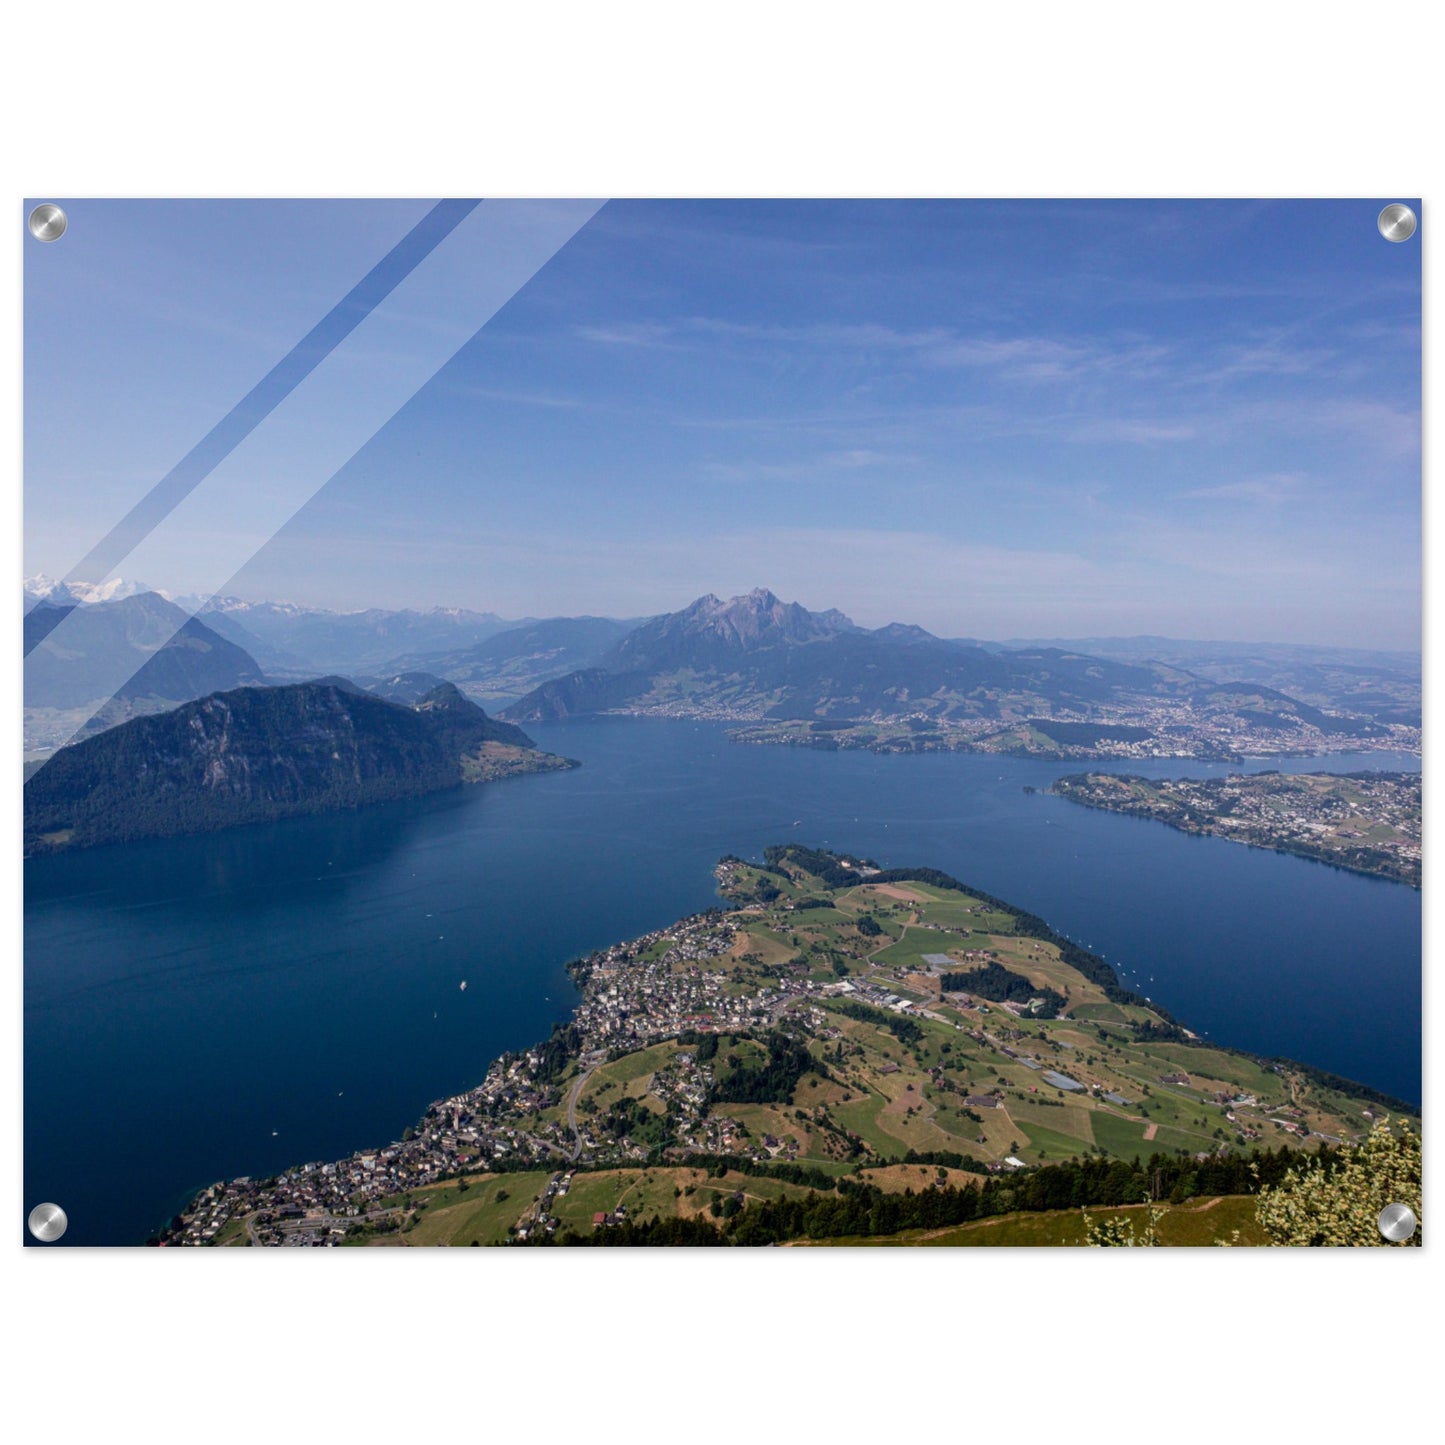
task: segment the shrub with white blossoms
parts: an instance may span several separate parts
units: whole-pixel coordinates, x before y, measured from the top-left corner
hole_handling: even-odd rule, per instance
[[[1115,1216],[1096,1219],[1090,1216],[1087,1209],[1082,1210],[1085,1229],[1085,1244],[1090,1247],[1158,1247],[1162,1245],[1158,1230],[1159,1221],[1163,1218],[1165,1211],[1155,1205],[1145,1196],[1146,1213],[1141,1230],[1136,1233],[1133,1219]]]
[[[1389,1243],[1379,1232],[1378,1217],[1387,1204],[1407,1204],[1419,1222],[1411,1238],[1398,1243],[1419,1247],[1422,1242],[1422,1138],[1403,1123],[1393,1128],[1382,1118],[1362,1145],[1341,1152],[1332,1168],[1316,1160],[1304,1164],[1278,1185],[1260,1190],[1255,1215],[1272,1245],[1315,1246],[1381,1246]]]

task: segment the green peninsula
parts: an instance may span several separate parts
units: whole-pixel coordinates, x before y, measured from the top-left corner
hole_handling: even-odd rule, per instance
[[[769,848],[761,864],[725,857],[715,871],[725,905],[593,953],[571,964],[581,1001],[546,1041],[495,1061],[478,1087],[432,1104],[402,1139],[337,1161],[302,1164],[268,1180],[238,1179],[206,1189],[156,1242],[183,1244],[485,1245],[510,1243],[751,1244],[858,1238],[964,1243],[1077,1243],[1080,1205],[1124,1211],[1149,1196],[1172,1211],[1165,1239],[1190,1244],[1249,1230],[1251,1191],[1280,1179],[1311,1152],[1362,1140],[1381,1116],[1410,1117],[1408,1105],[1298,1063],[1261,1058],[1206,1043],[1151,1001],[1122,987],[1107,963],[1054,933],[1042,920],[929,868],[883,869],[867,859],[793,846]]]
[[[1051,791],[1083,805],[1154,819],[1187,832],[1206,834],[1307,857],[1366,874],[1421,886],[1421,777],[1419,773],[1286,774],[1269,772],[1208,779],[1157,779],[1101,773],[1078,774],[1058,779]]]

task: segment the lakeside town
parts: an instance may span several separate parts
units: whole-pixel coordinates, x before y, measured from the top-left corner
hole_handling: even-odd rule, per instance
[[[608,1140],[576,1121],[576,1099],[591,1070],[607,1059],[692,1030],[743,1031],[774,1021],[787,1005],[810,992],[806,983],[762,987],[755,993],[725,993],[721,979],[701,966],[731,949],[736,931],[725,915],[715,910],[597,952],[572,966],[583,993],[570,1026],[568,1056],[582,1068],[565,1116],[548,1118],[561,1102],[557,1058],[544,1046],[496,1060],[478,1087],[432,1104],[416,1127],[388,1146],[329,1163],[308,1163],[268,1181],[242,1177],[205,1190],[161,1243],[212,1244],[232,1220],[242,1220],[253,1244],[315,1245],[339,1242],[360,1223],[382,1220],[390,1214],[381,1201],[468,1170],[507,1169],[587,1158],[635,1159],[647,1156],[642,1147]],[[695,1130],[700,1123],[711,1073],[688,1057],[680,1061],[667,1081],[657,1080]],[[731,1146],[734,1137],[725,1124],[714,1124],[710,1131],[689,1134],[687,1143],[700,1149]]]
[[[535,1047],[498,1058],[477,1087],[431,1104],[400,1140],[335,1161],[304,1163],[267,1179],[241,1177],[206,1188],[154,1242],[184,1245],[326,1246],[405,1239],[439,1188],[468,1192],[471,1181],[526,1176],[530,1193],[511,1202],[502,1242],[555,1235],[577,1180],[604,1171],[685,1170],[701,1161],[729,1159],[742,1168],[796,1167],[857,1173],[925,1152],[983,1175],[1021,1171],[1073,1154],[1169,1151],[1202,1160],[1252,1145],[1310,1147],[1358,1139],[1380,1110],[1367,1089],[1357,1101],[1286,1067],[1211,1048],[1142,999],[1066,963],[1056,940],[1020,929],[1002,905],[925,882],[898,883],[869,862],[788,847],[763,866],[728,857],[716,866],[719,889],[727,905],[594,952],[569,966],[582,996],[570,1019]],[[610,1207],[590,1227],[609,1227],[627,1218]]]
[[[1253,721],[1229,710],[1212,716],[1179,701],[1151,701],[1135,706],[1102,705],[1086,717],[1027,717],[1006,723],[994,718],[941,719],[929,712],[836,721],[809,719],[771,720],[723,713],[717,716],[750,724],[729,733],[734,742],[801,746],[828,750],[863,749],[881,753],[944,751],[977,752],[1055,760],[1150,760],[1169,759],[1240,762],[1248,758],[1309,757],[1329,753],[1421,752],[1422,729],[1401,723],[1375,724],[1359,732],[1327,732],[1313,724],[1281,715]],[[681,704],[658,715],[680,717],[693,715]]]
[[[1283,774],[1272,772],[1207,779],[1149,779],[1102,772],[1059,778],[1051,790],[1075,803],[1164,822],[1183,831],[1216,836],[1311,858],[1359,872],[1420,886],[1422,849],[1422,778],[1419,773]]]

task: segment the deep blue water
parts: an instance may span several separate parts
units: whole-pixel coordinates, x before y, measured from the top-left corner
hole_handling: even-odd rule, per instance
[[[320,818],[33,860],[26,863],[25,1012],[25,1201],[57,1201],[69,1212],[68,1244],[137,1244],[207,1182],[340,1155],[397,1137],[433,1100],[477,1083],[496,1054],[540,1039],[576,999],[562,966],[568,958],[716,903],[711,867],[724,852],[756,857],[767,843],[793,840],[867,853],[887,866],[930,864],[1028,910],[1107,957],[1131,984],[1219,1042],[1305,1060],[1417,1102],[1421,1075],[1421,897],[1414,889],[1025,792],[1081,765],[951,754],[892,757],[730,744],[718,725],[611,719],[531,728],[541,745],[583,760],[583,768]],[[1257,764],[1299,771],[1418,766],[1412,760],[1371,755]],[[1228,766],[1174,761],[1120,770],[1203,777]]]

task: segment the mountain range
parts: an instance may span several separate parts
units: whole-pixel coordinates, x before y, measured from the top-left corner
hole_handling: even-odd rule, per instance
[[[396,662],[407,656],[461,651],[522,623],[485,613],[456,608],[434,608],[426,611],[374,609],[341,612],[274,602],[248,602],[232,597],[210,597],[198,612],[206,624],[262,658],[272,675],[409,670]]]
[[[109,725],[137,712],[158,711],[209,693],[262,682],[266,676],[253,655],[152,591],[86,604],[55,605],[41,598],[23,615],[26,712],[64,714],[78,709],[77,725],[96,709],[104,707],[97,726]]]
[[[1093,707],[1127,698],[1177,696],[1189,690],[1193,679],[1172,668],[1121,663],[1057,649],[1006,651],[936,637],[920,627],[897,623],[871,630],[861,628],[837,610],[814,613],[761,589],[725,601],[708,594],[681,611],[655,618],[633,629],[598,659],[596,665],[547,682],[506,710],[505,715],[521,722],[618,709],[755,719],[856,719],[881,715],[915,715],[947,720],[1005,717],[1011,709],[1085,714]]]
[[[387,668],[401,673],[418,669],[456,683],[468,696],[489,701],[520,698],[547,680],[590,666],[638,625],[637,621],[583,616],[553,618],[516,625],[475,645],[453,651],[409,654],[392,659]]]
[[[105,700],[104,678],[136,671],[87,731],[217,691],[343,673],[385,698],[411,704],[443,680],[517,723],[614,712],[723,719],[813,731],[882,721],[898,728],[994,729],[990,748],[1020,752],[1058,744],[1061,727],[1111,725],[1122,740],[1191,733],[1202,723],[1216,735],[1197,755],[1223,755],[1239,735],[1296,732],[1307,750],[1311,735],[1381,736],[1392,727],[1418,726],[1420,685],[1407,657],[1263,645],[1184,643],[1154,638],[1004,644],[938,636],[910,623],[864,629],[836,609],[813,612],[764,588],[725,600],[709,594],[681,609],[640,621],[590,616],[506,621],[496,614],[461,609],[336,611],[217,597],[194,619],[156,593],[101,597],[131,591],[131,584],[107,583],[103,589],[75,583],[70,594],[101,599],[58,606],[27,591],[27,747],[40,748],[64,741],[85,719],[67,713]],[[73,614],[63,648],[47,647],[48,631]],[[1025,735],[1040,722],[1050,723],[1052,743]],[[1157,751],[1190,751],[1187,740],[1149,745]],[[795,734],[750,740],[799,741]]]
[[[53,606],[87,605],[118,600],[154,590],[142,583],[116,578],[98,584],[76,581],[68,584],[40,573],[24,579],[23,592],[26,611],[40,602],[47,602]]]
[[[1411,727],[1408,692],[1361,670],[1353,678],[1353,691],[1322,695],[1317,706],[1258,679],[1269,670],[1244,666],[1209,677],[1160,656],[1106,657],[1062,646],[1028,645],[1015,648],[938,637],[917,626],[897,623],[866,630],[835,609],[814,613],[761,589],[725,600],[709,594],[676,613],[656,617],[632,629],[589,666],[545,682],[501,712],[515,722],[541,721],[610,712],[751,722],[739,740],[902,751],[961,746],[993,751],[1054,756],[1120,755],[1238,757],[1240,751],[1316,751],[1340,738],[1386,738],[1395,726]],[[1410,735],[1393,733],[1404,746]]]
[[[240,686],[313,679],[320,675],[415,672],[392,661],[404,648],[454,657],[463,678],[486,674],[487,664],[472,661],[467,650],[513,624],[492,614],[458,609],[339,612],[280,603],[252,603],[233,598],[174,598],[129,581],[58,583],[42,575],[24,580],[26,748],[32,755],[132,718]],[[493,667],[522,669],[520,682],[498,688],[502,698],[519,696],[540,680],[592,656],[585,651],[561,652],[550,672],[543,657],[534,676],[517,662],[497,661]],[[559,625],[601,623],[605,645],[627,627],[600,619],[558,619]],[[445,678],[433,667],[426,690]],[[63,621],[64,633],[48,640]],[[491,696],[469,682],[469,691]]]

